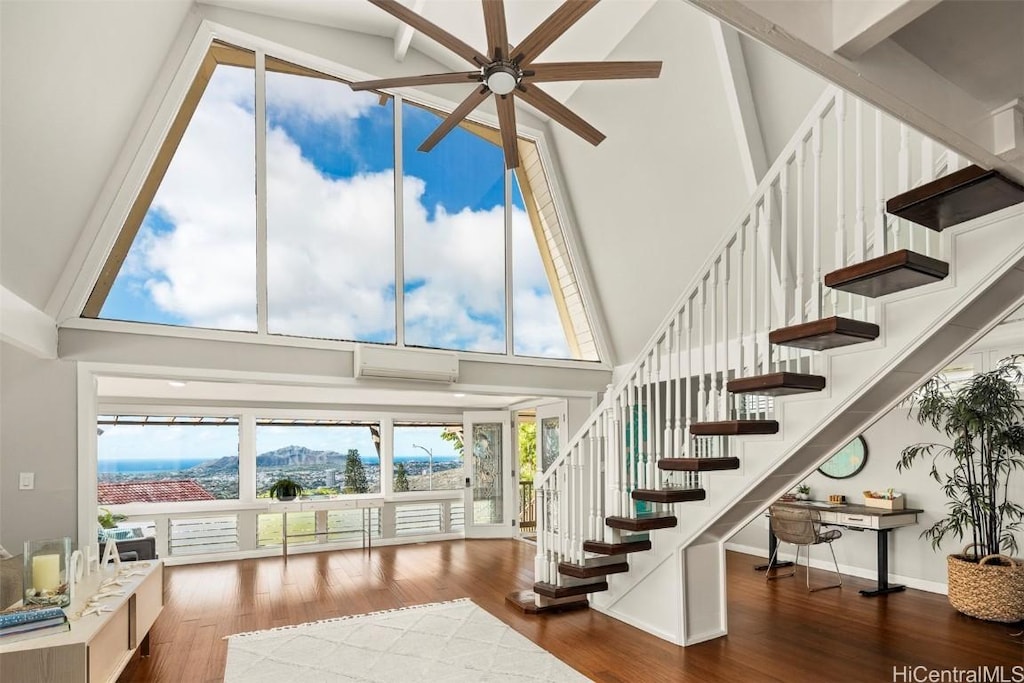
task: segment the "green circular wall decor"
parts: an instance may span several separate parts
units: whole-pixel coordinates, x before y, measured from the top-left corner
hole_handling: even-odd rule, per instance
[[[861,471],[865,465],[868,453],[866,443],[862,436],[859,436],[838,451],[818,468],[819,472],[828,477],[836,479],[842,479],[852,477]]]

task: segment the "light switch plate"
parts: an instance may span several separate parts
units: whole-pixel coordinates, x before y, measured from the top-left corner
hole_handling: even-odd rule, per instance
[[[21,472],[19,475],[19,490],[30,490],[34,489],[34,472]]]

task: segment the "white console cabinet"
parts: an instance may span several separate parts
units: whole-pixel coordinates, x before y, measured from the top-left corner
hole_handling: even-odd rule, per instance
[[[111,609],[98,614],[89,614],[71,621],[71,630],[60,634],[38,637],[0,645],[0,681],[17,681],[21,683],[46,683],[58,681],[62,683],[103,683],[115,681],[135,651],[141,648],[142,654],[148,654],[148,633],[163,607],[163,563],[158,560],[122,563],[120,569],[139,574],[123,577],[124,585],[112,589],[122,591],[125,595],[104,599],[101,603]],[[117,575],[117,565],[110,565],[98,573],[94,572],[76,587],[75,596],[65,612],[71,617],[82,610],[86,601],[96,593],[102,581]]]

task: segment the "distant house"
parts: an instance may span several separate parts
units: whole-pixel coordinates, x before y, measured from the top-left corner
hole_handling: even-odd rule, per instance
[[[171,502],[216,500],[214,496],[194,480],[169,480],[165,481],[142,481],[115,483],[98,483],[98,498],[100,504],[111,505],[138,502]]]

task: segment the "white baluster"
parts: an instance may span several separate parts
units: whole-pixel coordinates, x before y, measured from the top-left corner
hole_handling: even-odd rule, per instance
[[[730,359],[729,309],[731,265],[730,261],[733,241],[726,244],[722,260],[723,272],[723,278],[721,304],[722,312],[722,328],[721,338],[723,347],[722,380],[720,403],[719,410],[720,420],[729,420],[729,399],[730,395],[727,389],[727,384],[731,376],[738,376],[731,372]]]
[[[929,137],[923,137],[921,145],[921,177],[920,184],[924,184],[931,181],[935,178],[935,151],[934,142]],[[934,244],[938,236],[935,232],[919,226],[914,226],[913,231],[922,233],[922,250],[925,255],[932,255],[935,251]]]
[[[685,384],[686,418],[683,436],[684,442],[684,457],[690,457],[692,453],[692,436],[690,432],[696,413],[696,408],[693,404],[694,390],[694,370],[692,336],[693,299],[689,298],[686,303],[684,311],[685,331],[685,343],[683,347],[686,365],[685,370],[686,386]]]
[[[766,374],[772,371],[772,346],[768,342],[768,335],[772,327],[772,297],[776,283],[772,279],[772,275],[774,260],[772,252],[773,236],[772,232],[773,220],[773,196],[772,185],[768,184],[763,209],[764,213],[761,223],[761,228],[763,236],[760,242],[764,256],[764,315],[762,332],[763,336],[762,347],[763,358],[761,374]]]
[[[883,116],[881,110],[875,109],[875,199],[876,204],[875,219],[874,255],[879,257],[887,253],[886,244],[886,218],[885,205],[886,201],[884,185],[885,169]]]
[[[653,455],[651,464],[653,475],[652,479],[655,489],[661,489],[660,478],[658,474],[657,464],[664,455],[663,450],[662,407],[661,392],[662,380],[662,357],[664,336],[655,344],[654,363],[654,385],[652,391],[653,395],[654,413],[652,421],[651,439],[654,445]]]
[[[782,287],[780,292],[782,318],[778,321],[779,327],[789,325],[791,320],[788,310],[790,300],[791,280],[789,251],[790,247],[789,202],[789,165],[788,160],[781,170],[779,189],[780,193],[780,254]],[[786,346],[776,350],[777,360],[780,364],[782,370],[789,370],[790,347]]]
[[[759,357],[758,352],[759,347],[757,314],[758,290],[757,274],[758,268],[758,258],[760,251],[758,241],[759,207],[755,203],[749,224],[751,232],[750,237],[751,247],[749,289],[748,299],[749,305],[750,353],[750,371],[748,376],[755,376],[761,374],[758,370]]]
[[[736,237],[738,245],[737,264],[737,277],[736,294],[737,298],[736,313],[737,357],[735,363],[738,377],[746,377],[745,352],[745,311],[744,304],[746,293],[744,282],[747,255],[746,250],[746,232],[744,224],[741,224]],[[739,408],[743,399],[743,395],[736,395],[734,399],[734,411],[737,418],[741,415]],[[730,415],[725,415],[726,419],[730,419]]]
[[[911,166],[910,141],[910,128],[904,123],[900,123],[900,145],[898,167],[898,190],[900,194],[905,192],[910,188]],[[905,227],[907,248],[914,251],[914,233],[909,222],[900,219],[895,227],[896,244],[893,248],[898,249],[900,244],[899,239],[901,227]]]
[[[675,421],[673,439],[673,457],[683,457],[683,444],[685,438],[683,416],[683,353],[688,353],[688,348],[684,348],[682,342],[682,316],[685,315],[686,307],[675,316],[676,356],[675,396],[674,407]]]
[[[708,341],[710,354],[710,363],[708,369],[710,392],[708,396],[709,406],[709,419],[713,421],[721,420],[718,414],[719,397],[718,388],[718,325],[719,306],[718,289],[719,282],[718,261],[716,260],[711,264],[710,279],[710,333]],[[722,382],[723,391],[725,382],[723,377]]]
[[[654,351],[648,355],[647,372],[646,397],[644,417],[646,428],[645,442],[646,488],[654,489],[656,480],[656,447],[655,442],[657,431],[654,421],[656,407],[652,393],[656,393],[654,383],[657,381],[653,370],[654,366]]]
[[[846,228],[845,224],[846,188],[846,166],[845,95],[844,91],[838,91],[836,97],[837,163],[837,189],[836,194],[837,222],[835,232],[835,261],[832,269],[843,268],[846,264]],[[833,315],[839,314],[840,291],[831,290]]]
[[[815,122],[812,137],[813,171],[812,204],[812,294],[813,308],[812,321],[822,318],[823,295],[822,288],[821,242],[822,224],[822,171],[821,167],[822,153],[822,125],[820,119]]]
[[[854,180],[855,188],[854,262],[859,263],[865,260],[866,248],[865,196],[864,179],[865,166],[864,162],[863,103],[858,97],[855,101],[855,176]]]
[[[698,336],[697,341],[699,349],[699,361],[697,422],[708,422],[707,409],[708,385],[706,356],[707,342],[705,323],[707,315],[707,278],[703,278],[700,283],[699,287],[700,305],[698,321]]]

